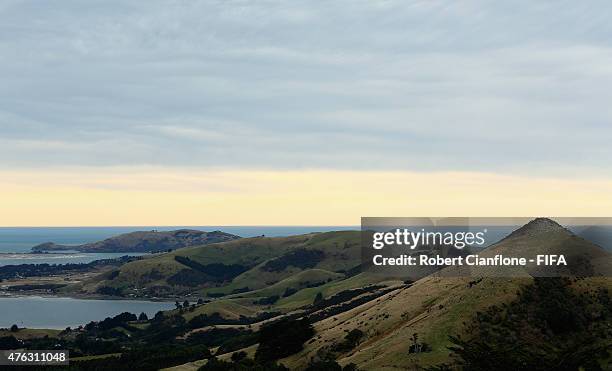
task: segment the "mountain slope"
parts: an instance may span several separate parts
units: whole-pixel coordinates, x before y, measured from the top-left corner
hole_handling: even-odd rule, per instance
[[[454,268],[449,267],[438,273],[424,278],[412,284],[389,293],[382,297],[315,324],[316,335],[314,341],[306,343],[304,350],[280,361],[292,369],[302,369],[312,359],[326,358],[330,355],[342,364],[355,363],[361,370],[380,370],[415,369],[420,367],[435,365],[448,361],[450,352],[447,347],[452,345],[448,339],[449,335],[463,334],[465,322],[470,322],[478,311],[515,300],[520,288],[533,282],[532,274],[542,274],[537,268],[510,272],[513,278],[501,277],[478,278],[478,271],[481,267],[474,269],[475,278],[463,277],[442,277]],[[552,254],[566,254],[571,257],[586,257],[590,259],[583,268],[596,270],[607,267],[601,262],[609,262],[609,254],[599,247],[573,235],[562,227],[548,220],[537,220],[517,230],[503,240],[482,252],[484,256],[533,253]],[[360,343],[352,350],[337,352],[335,347],[350,330],[359,330],[365,333]],[[590,290],[601,288],[612,289],[612,279],[605,277],[592,277],[575,284],[577,290]],[[409,351],[415,333],[421,343],[427,344],[431,351],[416,354]],[[576,272],[559,269],[556,274],[571,274]],[[492,273],[481,270],[480,273]]]

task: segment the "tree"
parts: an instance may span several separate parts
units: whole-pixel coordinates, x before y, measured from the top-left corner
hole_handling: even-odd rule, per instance
[[[64,335],[68,334],[72,331],[71,327],[66,327],[60,334],[60,335]]]
[[[274,361],[296,353],[303,349],[303,344],[314,335],[315,331],[307,318],[303,318],[299,320],[293,320],[285,319],[263,326],[259,332],[259,346],[255,355],[255,360],[265,362]]]
[[[317,304],[323,300],[323,296],[321,292],[318,292],[313,302],[313,304]]]
[[[13,324],[10,329],[11,332],[18,332],[19,330],[18,326],[15,324]]]
[[[153,319],[154,322],[160,322],[164,321],[165,317],[163,311],[158,311],[155,315]]]
[[[202,305],[204,302],[202,298],[199,298],[197,302],[198,305]]]
[[[138,318],[139,321],[147,321],[148,319],[148,317],[146,313],[142,312],[141,313]]]
[[[175,305],[176,309],[177,309],[181,308],[181,305],[179,301],[175,301]]]
[[[9,335],[11,336],[6,336],[0,337],[0,350],[18,349],[19,348],[23,347],[23,343],[15,338],[13,335]]]
[[[503,371],[527,370],[534,371],[563,370],[602,370],[599,360],[609,359],[610,353],[609,342],[601,341],[609,338],[609,319],[612,314],[612,307],[606,294],[602,291],[593,290],[585,292],[578,291],[574,288],[571,280],[563,277],[540,278],[536,277],[532,284],[522,287],[515,300],[507,304],[490,306],[485,312],[477,312],[473,321],[466,326],[465,333],[470,335],[462,337],[458,335],[449,337],[455,365],[439,365],[436,370],[458,368],[474,371],[498,370]]]
[[[186,308],[188,308],[190,304],[188,300],[185,300],[183,303],[183,307]]]

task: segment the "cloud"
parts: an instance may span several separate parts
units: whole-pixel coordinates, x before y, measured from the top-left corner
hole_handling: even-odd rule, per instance
[[[609,159],[612,154],[607,139],[611,137],[612,27],[604,15],[611,4],[554,3],[444,2],[418,1],[348,2],[127,2],[111,1],[89,2],[63,1],[50,7],[31,1],[15,1],[0,5],[0,168],[82,166],[184,166],[238,169],[378,169],[435,171],[454,170],[535,173],[547,172],[571,177],[576,172],[596,174],[610,170]]]

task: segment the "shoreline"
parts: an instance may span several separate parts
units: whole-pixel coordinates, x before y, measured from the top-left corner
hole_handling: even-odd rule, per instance
[[[104,301],[119,301],[142,302],[152,302],[173,303],[178,300],[181,298],[153,298],[149,299],[141,298],[132,298],[118,297],[95,295],[64,295],[35,292],[29,293],[21,292],[14,294],[5,294],[9,291],[0,290],[0,301],[5,298],[39,298],[46,299],[44,298],[67,299],[81,300]],[[182,300],[186,300],[186,298],[182,298]]]

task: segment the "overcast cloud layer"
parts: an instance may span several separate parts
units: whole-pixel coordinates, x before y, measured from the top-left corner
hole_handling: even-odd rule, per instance
[[[236,2],[64,1],[4,1],[0,3],[0,167],[8,169],[18,167],[143,165],[289,169],[302,168],[357,169],[466,170],[529,173],[572,171],[578,169],[600,175],[610,171],[612,124],[612,5],[608,2],[565,2],[433,1]]]

